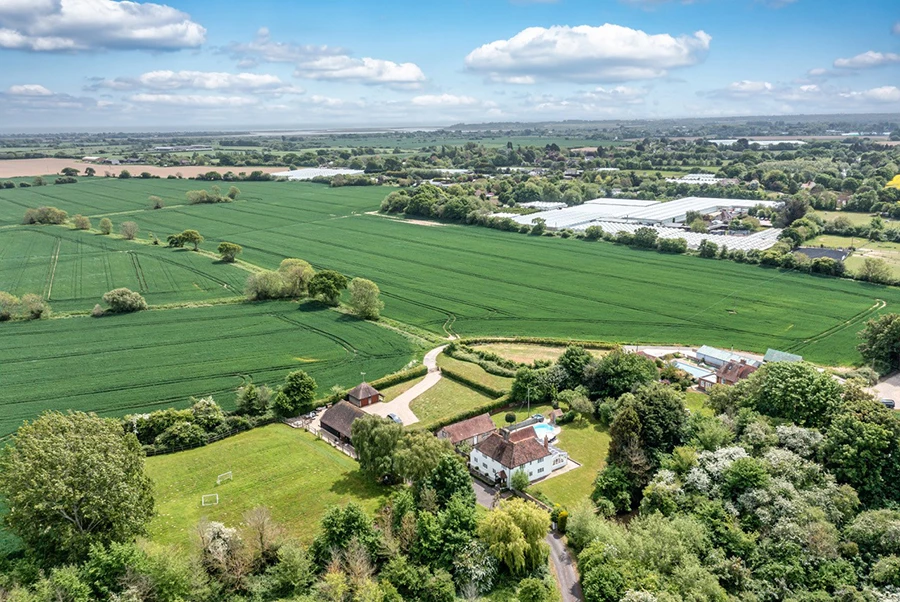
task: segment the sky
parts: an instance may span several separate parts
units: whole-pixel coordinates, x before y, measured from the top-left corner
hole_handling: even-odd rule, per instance
[[[900,113],[900,0],[579,0],[252,0],[170,0],[166,3],[108,0],[0,0],[0,131],[105,129],[205,129],[445,126],[455,123],[836,113]]]

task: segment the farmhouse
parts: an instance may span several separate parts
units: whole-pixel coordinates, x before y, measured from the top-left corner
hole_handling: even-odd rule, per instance
[[[320,423],[323,430],[332,435],[342,442],[351,442],[351,431],[352,423],[357,419],[367,415],[366,413],[347,401],[340,401],[325,411],[320,419]]]
[[[739,361],[729,361],[719,369],[716,373],[718,384],[733,385],[757,371],[758,367],[748,364],[743,358]]]
[[[486,413],[444,427],[435,434],[440,439],[447,439],[455,446],[462,443],[467,443],[471,445],[476,445],[497,429],[488,413]]]
[[[493,432],[480,442],[470,453],[469,460],[470,468],[506,487],[511,487],[513,473],[521,469],[527,474],[530,482],[549,476],[551,472],[564,467],[568,461],[568,454],[550,445],[547,437],[541,444],[532,426],[516,430],[502,429],[498,432]]]
[[[358,407],[365,407],[377,402],[383,401],[384,397],[381,393],[365,381],[349,392],[347,401]]]

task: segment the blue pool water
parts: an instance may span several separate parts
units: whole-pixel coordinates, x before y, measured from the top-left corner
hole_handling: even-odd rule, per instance
[[[552,442],[554,435],[554,428],[550,424],[544,423],[539,423],[532,426],[539,440],[543,442],[545,438]]]

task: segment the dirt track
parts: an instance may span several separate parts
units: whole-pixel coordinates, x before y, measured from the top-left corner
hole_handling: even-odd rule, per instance
[[[43,176],[57,174],[66,167],[72,167],[83,172],[86,167],[94,167],[97,176],[104,176],[106,172],[116,175],[126,168],[133,176],[146,172],[163,177],[170,175],[180,175],[187,178],[211,171],[218,171],[222,173],[229,171],[236,173],[258,171],[269,173],[284,171],[288,167],[229,167],[207,166],[184,166],[160,167],[136,164],[122,165],[95,165],[71,159],[54,159],[26,159],[0,160],[0,178]]]

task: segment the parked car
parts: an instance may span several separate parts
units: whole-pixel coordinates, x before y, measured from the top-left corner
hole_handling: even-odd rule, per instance
[[[883,398],[879,400],[884,406],[890,409],[895,409],[895,401],[892,399]]]
[[[544,420],[544,416],[540,414],[536,414],[531,417],[531,418],[540,422],[543,422]]]
[[[388,413],[387,418],[393,421],[398,424],[403,424],[401,419],[397,415],[393,413]]]

